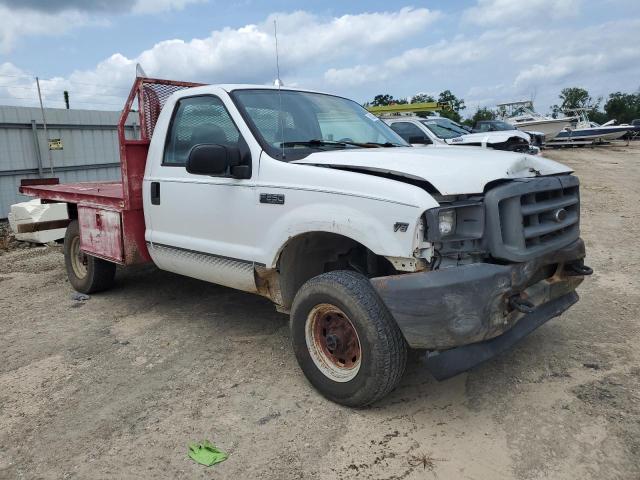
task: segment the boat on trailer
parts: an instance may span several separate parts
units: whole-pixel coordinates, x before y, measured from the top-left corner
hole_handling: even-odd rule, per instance
[[[503,120],[526,132],[531,131],[543,132],[546,143],[554,139],[565,128],[571,125],[573,117],[565,118],[553,118],[539,114],[534,109],[531,101],[521,101],[517,102],[513,102],[497,104],[498,109],[502,114]]]
[[[628,131],[634,128],[629,125],[615,125],[613,120],[601,125],[595,122],[589,121],[587,107],[569,110],[577,119],[574,125],[567,127],[555,137],[554,142],[590,142],[592,143],[605,142],[622,138]]]

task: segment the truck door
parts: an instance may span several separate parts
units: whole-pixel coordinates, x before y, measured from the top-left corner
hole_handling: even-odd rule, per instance
[[[150,254],[154,262],[162,269],[247,291],[255,291],[253,264],[256,237],[252,217],[256,208],[255,195],[255,178],[257,174],[257,158],[253,159],[252,178],[239,179],[224,175],[220,176],[195,175],[187,172],[185,166],[191,147],[200,144],[213,144],[237,147],[244,153],[250,153],[247,144],[222,100],[213,94],[181,98],[175,106],[168,130],[160,164],[146,181],[151,183],[145,191],[151,198],[145,200],[145,211],[153,228],[147,231]]]

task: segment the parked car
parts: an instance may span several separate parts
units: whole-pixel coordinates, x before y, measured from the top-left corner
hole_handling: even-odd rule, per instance
[[[69,218],[64,247],[66,269],[71,286],[82,293],[100,292],[114,285],[116,267],[151,261],[161,269],[271,298],[278,310],[289,314],[293,348],[300,367],[313,386],[330,400],[349,406],[369,405],[393,390],[402,377],[409,348],[429,350],[426,365],[438,379],[455,375],[497,354],[578,301],[576,288],[592,270],[584,265],[585,247],[579,235],[579,181],[569,167],[544,158],[487,149],[413,148],[384,123],[354,102],[338,96],[294,89],[243,85],[206,85],[138,78],[123,110],[119,126],[122,181],[107,183],[57,184],[55,179],[25,180],[19,191],[49,201],[67,202]],[[141,139],[124,139],[124,125],[137,96]]]
[[[539,153],[539,149],[531,146],[530,136],[526,133],[515,130],[504,132],[471,133],[463,126],[449,119],[442,117],[429,117],[425,118],[419,117],[399,116],[383,119],[387,124],[406,141],[415,146],[440,146],[444,145],[465,146],[483,146],[495,149],[535,154]]]
[[[478,133],[502,131],[508,131],[519,130],[516,126],[501,120],[484,120],[476,122],[476,123],[472,130],[474,133]],[[535,131],[524,131],[530,136],[532,145],[539,147],[545,143],[545,137],[544,133]]]
[[[630,124],[632,128],[629,130],[624,138],[628,139],[629,140],[635,140],[640,139],[640,119],[635,119]]]

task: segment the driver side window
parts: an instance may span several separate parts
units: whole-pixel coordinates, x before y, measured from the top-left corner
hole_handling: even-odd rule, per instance
[[[168,135],[163,158],[163,165],[172,166],[185,166],[191,147],[200,144],[216,144],[226,146],[238,146],[240,134],[223,103],[219,98],[209,95],[181,99],[176,106]]]

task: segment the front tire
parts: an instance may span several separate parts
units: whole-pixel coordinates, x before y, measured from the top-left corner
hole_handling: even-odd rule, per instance
[[[64,250],[65,264],[69,282],[76,291],[87,294],[101,291],[109,289],[113,285],[115,277],[116,267],[115,263],[109,262],[87,254],[80,250],[80,243],[79,226],[77,220],[73,220],[67,228],[64,241]]]
[[[394,319],[365,276],[351,271],[333,271],[315,277],[306,282],[297,293],[292,306],[290,324],[294,351],[299,364],[310,383],[323,395],[334,402],[351,407],[364,407],[382,398],[397,386],[405,370],[407,354],[406,343]]]

